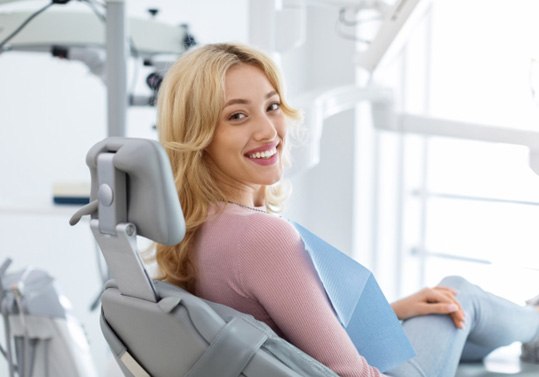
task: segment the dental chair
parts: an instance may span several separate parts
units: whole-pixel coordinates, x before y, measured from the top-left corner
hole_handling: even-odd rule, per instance
[[[71,218],[70,224],[75,225],[83,215],[91,215],[90,227],[103,253],[111,279],[106,285],[102,298],[101,328],[117,362],[125,376],[181,377],[226,377],[251,376],[262,377],[337,376],[334,372],[279,337],[265,324],[225,306],[203,300],[178,287],[150,279],[137,251],[137,235],[165,245],[176,245],[184,237],[185,225],[168,158],[158,142],[143,139],[109,138],[98,143],[88,151],[87,161],[91,174],[91,201]]]

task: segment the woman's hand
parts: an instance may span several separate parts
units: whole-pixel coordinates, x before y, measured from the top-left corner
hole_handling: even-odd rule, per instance
[[[393,309],[400,320],[408,319],[417,316],[432,314],[446,314],[450,316],[457,328],[462,328],[464,325],[465,315],[460,304],[456,298],[457,292],[450,288],[438,286],[433,288],[425,288],[414,294],[399,300],[391,304]]]

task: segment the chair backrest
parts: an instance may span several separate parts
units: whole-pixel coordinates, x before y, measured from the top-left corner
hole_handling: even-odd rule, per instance
[[[140,235],[160,243],[171,245],[177,244],[184,237],[185,225],[169,161],[160,144],[153,140],[120,138],[108,138],[92,147],[86,157],[92,178],[91,203],[77,212],[71,220],[74,225],[82,215],[90,214],[92,231],[103,253],[112,279],[107,285],[102,297],[102,330],[125,376],[152,376],[157,377],[180,376],[198,377],[217,376],[227,377],[250,376],[264,377],[337,376],[333,372],[279,337],[267,326],[251,317],[227,307],[203,300],[177,287],[150,279],[138,254],[136,236]]]

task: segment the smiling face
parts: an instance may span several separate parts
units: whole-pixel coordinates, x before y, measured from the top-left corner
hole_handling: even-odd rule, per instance
[[[262,70],[252,65],[240,63],[231,67],[226,73],[224,87],[224,105],[221,111],[212,141],[206,150],[216,169],[215,174],[221,188],[231,201],[240,201],[245,204],[261,205],[263,188],[280,180],[283,172],[282,154],[286,129],[285,117],[280,108],[280,97]]]

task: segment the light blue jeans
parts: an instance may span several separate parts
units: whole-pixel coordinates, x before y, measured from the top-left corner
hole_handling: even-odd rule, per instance
[[[459,362],[479,361],[495,349],[517,341],[526,342],[539,338],[539,313],[532,308],[518,305],[499,297],[484,291],[477,286],[460,277],[453,276],[443,279],[440,285],[453,288],[458,291],[457,297],[462,306],[466,316],[464,329],[457,329],[448,315],[431,315],[412,318],[403,322],[403,327],[409,339],[416,351],[416,356],[404,364],[386,373],[388,376],[401,377],[454,377],[458,366]]]

